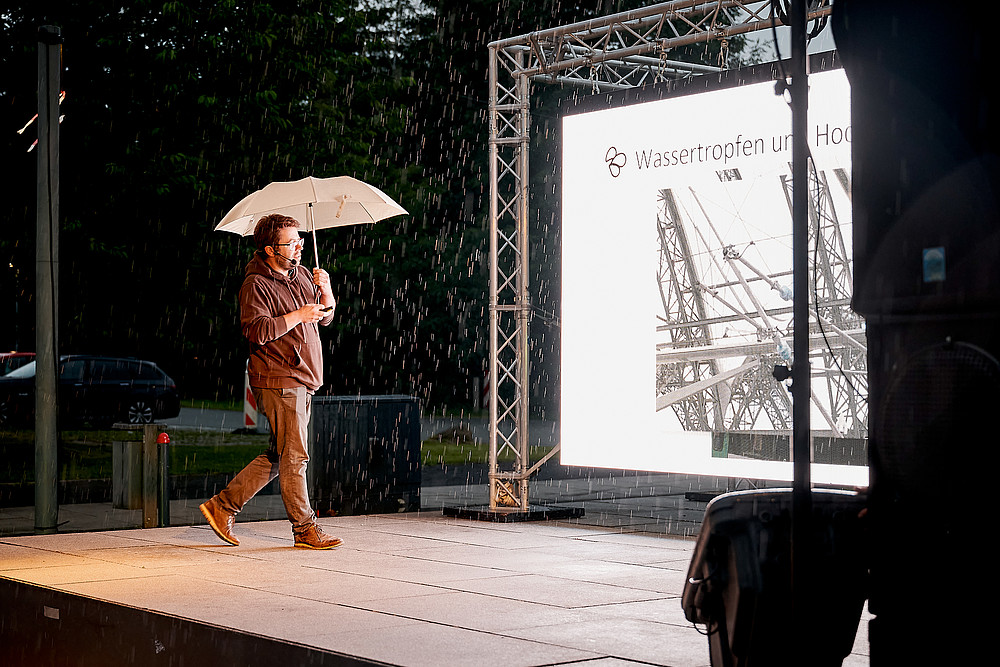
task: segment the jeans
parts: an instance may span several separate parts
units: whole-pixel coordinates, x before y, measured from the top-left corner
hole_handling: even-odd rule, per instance
[[[249,500],[276,477],[280,477],[280,489],[287,516],[292,525],[293,533],[298,534],[315,522],[315,514],[309,502],[306,472],[309,458],[307,446],[312,394],[303,386],[293,388],[275,389],[252,388],[259,412],[265,415],[271,426],[271,448],[254,459],[229,482],[228,486],[216,496],[222,508],[229,512],[238,513]]]

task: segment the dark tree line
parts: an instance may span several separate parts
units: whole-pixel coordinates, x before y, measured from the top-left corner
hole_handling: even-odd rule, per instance
[[[65,101],[61,110],[60,351],[111,354],[154,359],[181,384],[184,396],[230,398],[241,391],[246,349],[238,329],[235,297],[252,242],[211,228],[240,198],[272,181],[346,174],[371,182],[395,198],[412,214],[374,225],[319,231],[320,261],[331,273],[340,304],[335,325],[325,332],[327,393],[408,393],[436,406],[467,406],[487,355],[487,42],[612,12],[646,3],[464,0],[270,1],[176,0],[22,2],[0,12],[0,114],[7,178],[0,252],[0,349],[34,349],[34,225],[36,152],[26,152],[37,130],[15,133],[36,111],[37,27],[46,23],[62,27]],[[558,120],[552,100],[570,92],[554,90],[539,100],[537,165],[532,165],[540,269],[534,281],[547,311],[558,310],[557,152],[545,147]],[[543,353],[558,344],[558,329],[541,335]]]

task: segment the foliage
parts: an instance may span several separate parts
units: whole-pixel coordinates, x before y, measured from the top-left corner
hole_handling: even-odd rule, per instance
[[[176,380],[185,396],[226,401],[241,394],[246,350],[238,329],[235,298],[251,248],[249,241],[211,229],[240,198],[272,181],[345,174],[372,182],[398,200],[412,214],[372,226],[319,232],[320,261],[331,273],[339,305],[335,324],[325,333],[328,394],[404,393],[421,397],[428,406],[470,405],[487,356],[487,42],[646,4],[613,0],[586,2],[490,0],[275,0],[238,3],[233,0],[141,0],[111,4],[94,0],[52,0],[46,3],[20,2],[0,12],[3,34],[0,44],[0,119],[6,128],[20,128],[35,111],[37,25],[54,24],[62,29],[65,99],[61,129],[59,347],[62,352],[110,353],[154,359]],[[0,254],[0,303],[14,325],[0,328],[0,349],[33,349],[34,184],[37,152],[25,152],[37,132],[33,126],[21,135],[5,131],[0,146],[12,177]],[[537,275],[531,279],[543,312],[558,312],[557,153],[557,91],[539,97],[533,178]],[[559,327],[542,317],[539,354],[556,350]],[[536,383],[549,384],[554,378],[542,373]]]
[[[391,139],[401,132],[408,112],[396,99],[401,82],[381,75],[366,54],[371,45],[362,42],[364,17],[346,0],[242,3],[189,0],[163,3],[139,0],[117,8],[100,2],[28,3],[3,15],[9,40],[2,53],[4,70],[19,73],[2,90],[7,126],[34,113],[35,26],[48,22],[62,27],[66,119],[61,128],[60,350],[117,353],[156,359],[178,382],[187,395],[224,397],[241,393],[245,349],[236,324],[235,296],[250,249],[248,241],[211,231],[217,220],[242,196],[272,181],[342,174],[373,181],[412,210],[420,210],[420,186],[409,182],[413,167],[399,161]],[[18,266],[19,334],[2,344],[32,349],[30,275],[27,270],[32,244],[34,155],[25,153],[25,138],[3,146],[21,179],[11,227],[19,234],[3,240],[3,259]],[[392,237],[408,237],[407,223],[388,223],[348,249],[349,262],[334,261],[335,277],[348,286],[340,316],[355,323],[365,317],[349,307],[371,305],[355,295],[364,292],[358,267],[377,259],[379,273]],[[324,257],[331,254],[329,239],[321,238]],[[344,377],[363,370],[348,362]],[[335,335],[329,342],[332,348],[344,347]],[[408,282],[389,278],[389,286]]]

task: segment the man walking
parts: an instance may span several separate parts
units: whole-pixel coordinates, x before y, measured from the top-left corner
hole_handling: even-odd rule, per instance
[[[300,265],[303,243],[298,233],[299,222],[290,217],[272,213],[258,220],[253,236],[257,250],[247,266],[239,297],[241,329],[250,343],[249,382],[259,410],[269,421],[272,435],[270,448],[252,461],[218,494],[199,507],[216,534],[225,542],[237,546],[239,542],[232,532],[236,516],[250,499],[276,477],[280,476],[281,495],[292,529],[295,547],[329,549],[340,545],[342,540],[325,534],[318,525],[309,501],[306,474],[308,458],[307,437],[312,395],[323,383],[322,353],[318,325],[330,325],[335,304],[328,273],[316,267],[311,274]]]

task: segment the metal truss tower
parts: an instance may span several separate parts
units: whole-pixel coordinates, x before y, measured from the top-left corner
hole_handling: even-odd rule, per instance
[[[489,44],[490,302],[490,455],[489,459],[490,509],[529,510],[528,481],[535,470],[558,451],[558,446],[533,465],[529,457],[528,438],[529,382],[528,327],[531,310],[528,287],[528,161],[531,82],[578,84],[597,92],[632,88],[655,82],[716,72],[720,69],[669,59],[672,48],[715,40],[722,40],[724,53],[727,38],[781,25],[781,17],[773,15],[771,2],[745,2],[734,0],[675,0],[640,9],[496,41]],[[831,9],[827,0],[814,1],[807,19],[825,22]],[[711,410],[721,409],[728,399],[716,391]],[[512,454],[513,463],[501,470],[500,459],[505,452]],[[699,375],[673,380],[698,382]],[[711,363],[698,373],[711,373]]]

